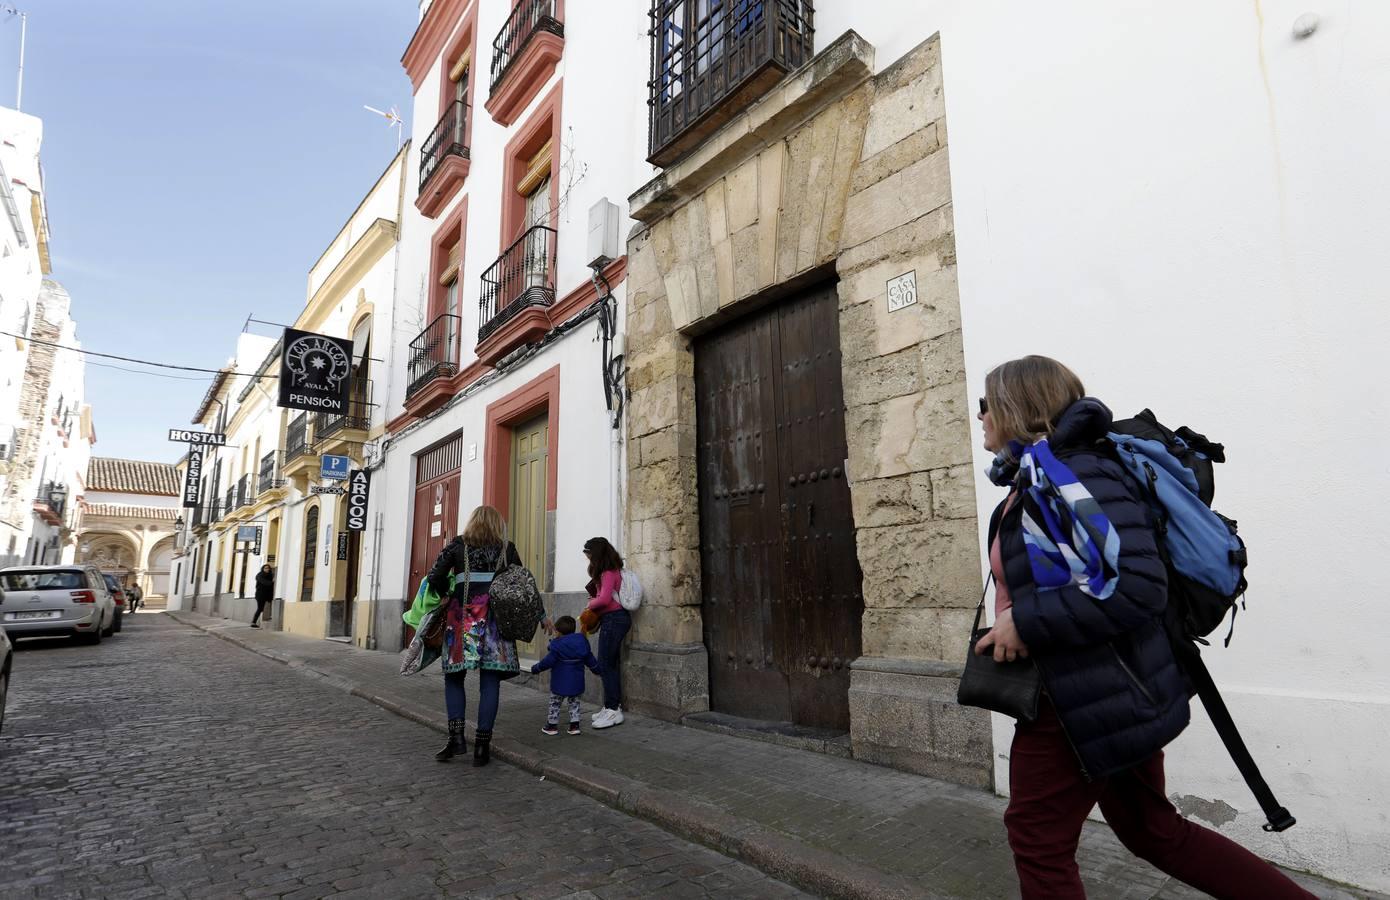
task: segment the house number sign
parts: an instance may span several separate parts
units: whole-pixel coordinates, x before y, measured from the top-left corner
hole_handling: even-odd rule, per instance
[[[888,312],[895,312],[917,303],[917,290],[915,278],[915,269],[887,281],[887,304]]]

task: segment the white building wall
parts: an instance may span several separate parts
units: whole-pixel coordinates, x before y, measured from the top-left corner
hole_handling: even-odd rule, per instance
[[[1251,588],[1231,646],[1205,655],[1265,775],[1300,824],[1281,836],[1261,833],[1262,816],[1197,705],[1192,725],[1169,752],[1169,789],[1189,811],[1213,800],[1224,832],[1278,862],[1382,890],[1390,888],[1390,832],[1379,802],[1390,793],[1383,749],[1390,732],[1390,660],[1380,651],[1390,633],[1365,567],[1380,557],[1387,520],[1379,505],[1390,479],[1375,457],[1390,435],[1376,363],[1390,328],[1381,250],[1390,234],[1390,188],[1380,161],[1390,136],[1383,100],[1390,92],[1390,6],[1368,0],[1335,0],[1315,8],[1287,0],[1242,4],[1008,4],[975,0],[854,2],[825,0],[815,9],[818,49],[852,27],[875,46],[880,70],[940,30],[967,376],[975,397],[992,365],[1029,352],[1055,356],[1075,368],[1091,390],[1124,416],[1149,406],[1171,425],[1188,424],[1225,444],[1230,462],[1218,470],[1218,508],[1239,520],[1251,550]],[[988,513],[1002,496],[981,474],[989,461],[974,433],[982,546]],[[995,725],[998,784],[1007,790],[1008,721]],[[1309,10],[1322,20],[1313,37],[1296,40],[1291,25]]]
[[[384,394],[387,421],[403,413],[409,343],[428,323],[428,273],[433,235],[466,199],[468,206],[461,267],[462,367],[474,361],[481,276],[502,254],[501,215],[505,144],[527,125],[557,85],[561,85],[559,169],[550,176],[558,182],[557,299],[590,282],[587,228],[589,208],[605,197],[623,212],[619,238],[623,242],[632,223],[626,216],[628,195],[647,177],[645,99],[648,48],[646,12],[629,4],[603,4],[566,14],[564,54],[553,75],[511,127],[500,126],[486,111],[492,39],[504,25],[512,5],[504,0],[479,0],[471,109],[472,124],[470,173],[456,197],[433,218],[423,217],[414,206],[420,148],[436,124],[445,64],[437,59],[416,93],[406,201],[403,213],[389,392]],[[592,319],[517,368],[473,386],[443,412],[382,440],[382,466],[372,474],[370,536],[381,523],[381,547],[372,579],[384,607],[412,597],[417,585],[409,584],[416,454],[461,431],[464,445],[457,530],[483,497],[486,407],[558,365],[561,375],[559,410],[550,412],[559,429],[555,542],[555,592],[581,591],[588,580],[581,544],[589,537],[605,534],[621,549],[623,532],[619,510],[621,446],[615,447],[604,398],[597,324]],[[625,284],[613,291],[619,305],[617,322],[624,323]],[[369,537],[367,560],[374,558]]]

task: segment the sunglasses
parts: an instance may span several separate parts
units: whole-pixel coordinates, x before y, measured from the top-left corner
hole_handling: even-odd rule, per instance
[[[978,399],[979,407],[979,411],[980,415],[984,415],[989,412],[987,400],[983,397]]]

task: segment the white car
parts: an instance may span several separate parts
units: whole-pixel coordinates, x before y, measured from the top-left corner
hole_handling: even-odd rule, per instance
[[[12,640],[25,637],[65,635],[95,644],[112,633],[116,617],[115,602],[100,572],[93,566],[72,565],[68,566],[31,566],[0,569],[0,625]]]

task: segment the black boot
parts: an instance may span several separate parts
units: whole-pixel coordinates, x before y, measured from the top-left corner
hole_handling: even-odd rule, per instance
[[[466,721],[462,719],[451,719],[448,724],[449,732],[449,740],[445,747],[435,754],[436,761],[447,762],[457,754],[466,753]]]
[[[490,761],[490,744],[492,736],[492,731],[477,730],[475,734],[475,741],[473,765],[479,767],[487,765]]]

